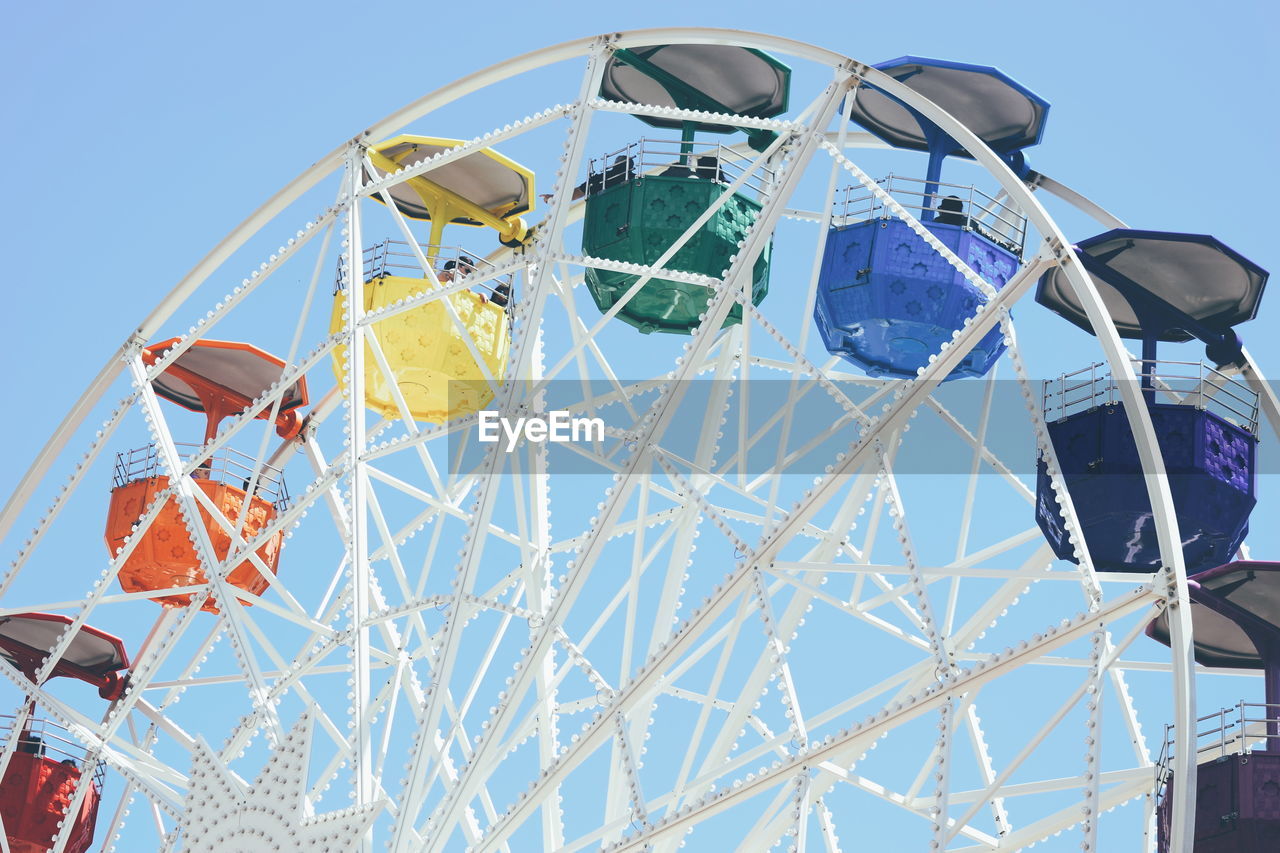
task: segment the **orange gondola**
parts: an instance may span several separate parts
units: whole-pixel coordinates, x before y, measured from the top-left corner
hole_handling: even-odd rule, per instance
[[[218,425],[226,417],[244,411],[280,378],[285,362],[249,344],[200,339],[178,356],[152,383],[157,396],[206,415],[205,445],[217,435]],[[255,472],[253,460],[228,448],[204,459],[191,474],[195,485],[230,525],[224,524],[201,502],[198,522],[219,562],[233,550],[233,538],[254,542],[287,505],[288,495],[279,471],[266,465]],[[165,590],[202,586],[208,578],[175,497],[170,496],[143,534],[117,575],[125,592],[158,592],[152,599],[169,607],[190,605],[194,592],[164,594]],[[105,537],[111,556],[118,554],[157,495],[170,487],[170,478],[163,473],[155,446],[118,454]],[[226,570],[225,582],[256,596],[270,586],[265,572],[276,574],[284,531],[277,530],[255,549],[255,555]],[[303,424],[298,411],[308,403],[305,379],[300,377],[284,391],[275,416],[277,434],[287,439],[297,437]],[[174,338],[145,348],[144,361],[154,365],[179,340]],[[199,456],[202,445],[178,445],[179,449]],[[201,609],[217,613],[217,601],[209,596]],[[256,416],[269,419],[273,410],[268,404]]]

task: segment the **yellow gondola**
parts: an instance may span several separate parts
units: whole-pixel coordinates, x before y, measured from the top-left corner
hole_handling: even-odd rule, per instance
[[[426,299],[419,305],[391,314],[368,327],[395,380],[392,384],[367,341],[364,363],[365,406],[386,418],[403,416],[396,388],[412,420],[439,424],[473,412],[492,400],[495,386],[503,380],[511,336],[507,314],[511,292],[511,278],[495,277],[492,266],[458,249],[441,246],[444,226],[449,223],[493,228],[504,245],[519,246],[528,238],[528,229],[520,215],[533,209],[534,173],[492,149],[484,148],[456,157],[372,196],[381,203],[390,200],[405,217],[430,222],[430,240],[419,247],[388,240],[363,251],[363,308],[366,313],[388,309],[405,300]],[[401,135],[370,148],[368,158],[374,169],[365,178],[376,180],[464,145],[460,140]],[[346,328],[347,283],[340,278],[331,318],[331,333]],[[441,288],[467,282],[470,287],[431,298],[438,285],[422,270],[422,259],[431,267]],[[346,346],[334,350],[334,374],[343,382]]]

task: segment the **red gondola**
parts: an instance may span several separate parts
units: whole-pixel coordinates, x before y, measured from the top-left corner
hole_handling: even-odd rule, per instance
[[[91,847],[103,781],[102,765],[96,765],[89,779],[85,779],[85,750],[59,725],[32,716],[34,702],[30,702],[17,742],[0,779],[0,812],[10,853],[43,853],[51,848],[82,784],[90,785],[70,819],[73,823],[64,850],[68,853],[83,853]],[[98,629],[81,625],[48,677],[71,677],[93,684],[104,699],[117,700],[126,690],[128,659],[121,640]],[[73,620],[60,614],[27,613],[0,617],[0,655],[34,682],[46,658]],[[14,717],[3,717],[0,722],[6,744],[14,735]]]

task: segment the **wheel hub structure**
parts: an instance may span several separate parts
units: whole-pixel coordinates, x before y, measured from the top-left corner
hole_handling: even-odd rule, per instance
[[[899,78],[840,54],[769,35],[681,28],[613,34],[536,51],[435,91],[341,145],[257,210],[176,286],[110,360],[36,460],[0,516],[6,551],[0,614],[63,613],[34,674],[0,656],[17,714],[0,756],[0,776],[14,762],[31,719],[60,726],[84,754],[66,815],[98,796],[94,849],[147,850],[771,850],[1012,850],[1049,840],[1065,849],[1137,849],[1154,844],[1156,736],[1168,721],[1190,731],[1195,712],[1189,627],[1173,605],[1187,600],[1186,571],[1168,485],[1152,477],[1148,499],[1163,566],[1129,573],[1095,571],[1053,452],[1037,377],[1094,361],[1129,379],[1135,371],[1095,286],[1047,209],[1076,195],[1035,193],[1021,165]],[[838,195],[847,187],[872,200],[870,217],[970,296],[956,317],[873,329],[919,370],[871,376],[825,345],[813,321],[828,239],[857,214]],[[956,180],[981,189],[955,221],[1018,268],[996,282],[978,255],[961,257],[926,226],[952,191],[934,172],[908,197],[888,190],[883,173],[926,173],[921,146],[897,148],[855,123],[860,90],[900,103],[954,142]],[[251,392],[203,419],[173,403],[171,364],[213,338],[262,352]],[[47,679],[85,625],[120,636],[132,660],[120,695],[105,700],[81,683]],[[1090,338],[1034,304],[1035,282],[1055,266],[1097,335]],[[1161,472],[1160,449],[1137,383],[1120,382],[1115,404],[1127,412],[1145,472]],[[1048,479],[1074,563],[1058,559],[1036,523],[1037,459]],[[739,212],[722,257],[679,252],[732,205]],[[665,133],[670,153],[663,163],[591,159]],[[1195,811],[1190,741],[1183,741],[1167,798]],[[1271,435],[1274,401],[1248,357],[1232,376],[1261,396],[1261,432]],[[374,149],[399,137],[448,142],[393,163]],[[65,819],[48,849],[80,850],[83,826]],[[109,491],[146,481],[127,511],[114,504],[105,548]],[[850,264],[848,287],[895,287],[893,274],[864,276]],[[1166,609],[1173,653],[1142,633]],[[663,335],[618,316],[633,297]],[[485,184],[489,172],[519,189],[518,205]],[[756,74],[724,85],[708,61]],[[483,150],[488,171],[447,167]],[[596,258],[582,249],[588,227],[594,244],[622,240]],[[525,118],[499,112],[517,96],[531,107]],[[588,283],[606,280],[612,301],[594,300]],[[1120,222],[1089,202],[1105,229]],[[768,292],[754,285],[767,258]]]

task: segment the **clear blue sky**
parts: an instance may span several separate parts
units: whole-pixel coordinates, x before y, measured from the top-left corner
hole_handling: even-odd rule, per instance
[[[0,134],[11,200],[0,210],[0,245],[8,274],[0,332],[11,343],[5,381],[10,415],[1,422],[0,494],[7,495],[43,442],[105,360],[170,287],[237,223],[309,164],[380,117],[450,80],[528,50],[598,32],[671,25],[717,26],[776,33],[876,62],[908,53],[999,66],[1053,104],[1045,142],[1027,153],[1033,166],[1099,200],[1136,227],[1214,234],[1267,269],[1280,270],[1272,176],[1280,129],[1275,109],[1280,80],[1273,54],[1280,32],[1280,14],[1267,2],[985,2],[701,3],[655,0],[645,3],[402,4],[360,7],[349,3],[236,3],[21,4],[7,10],[0,46],[4,98]],[[1279,294],[1258,321],[1240,330],[1265,369],[1280,375]],[[546,105],[533,95],[530,110]]]

